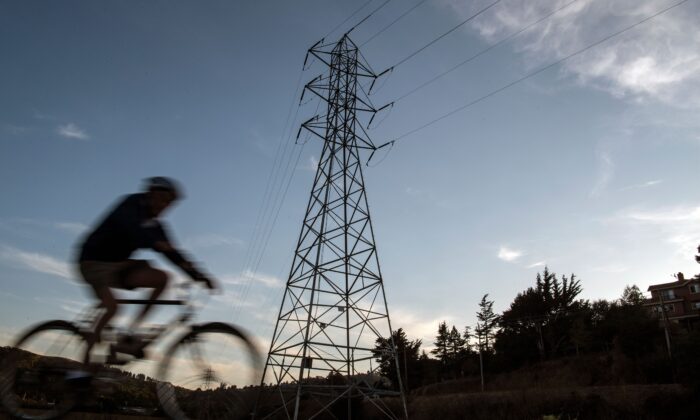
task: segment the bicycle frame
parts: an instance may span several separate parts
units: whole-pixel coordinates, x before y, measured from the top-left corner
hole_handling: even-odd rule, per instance
[[[193,298],[193,293],[190,289],[191,285],[186,283],[176,285],[178,290],[185,292],[185,296],[179,299],[158,299],[154,300],[146,299],[116,299],[117,305],[145,305],[150,304],[156,306],[179,306],[181,309],[170,321],[163,324],[156,324],[150,327],[150,332],[146,334],[139,334],[140,338],[147,342],[146,347],[158,341],[169,332],[180,327],[188,327],[191,321],[196,315],[198,306],[197,299]],[[73,322],[81,331],[92,333],[98,320],[101,316],[102,305],[98,304],[87,308],[80,313]],[[107,325],[102,333],[103,339],[106,331],[114,329],[114,326]]]

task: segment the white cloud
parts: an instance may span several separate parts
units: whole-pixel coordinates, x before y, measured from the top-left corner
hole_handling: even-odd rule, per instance
[[[544,261],[540,261],[531,264],[527,266],[527,268],[531,268],[542,267],[546,265],[546,262]]]
[[[15,135],[20,135],[25,133],[30,130],[29,129],[28,127],[11,124],[3,123],[0,126],[1,128],[2,126],[2,130],[10,134]]]
[[[254,273],[251,269],[246,269],[241,275],[231,276],[222,276],[221,281],[226,284],[237,285],[242,285],[251,282],[258,283],[271,288],[282,286],[283,283],[280,279],[274,276],[261,273]]]
[[[621,191],[625,190],[636,189],[642,189],[647,188],[661,184],[664,181],[660,179],[656,179],[658,180],[653,180],[637,184],[627,186],[620,189]]]
[[[695,207],[677,207],[653,211],[629,211],[621,213],[623,217],[633,221],[662,225],[673,223],[689,222],[693,221],[700,224],[700,206]]]
[[[86,231],[88,227],[85,224],[76,222],[58,222],[54,224],[54,227],[60,230],[77,235],[81,234]]]
[[[23,251],[10,246],[0,245],[0,258],[9,263],[23,268],[42,273],[53,275],[67,279],[72,279],[72,273],[69,264],[47,255],[43,254]]]
[[[302,168],[311,171],[317,171],[319,163],[319,162],[316,157],[312,155],[313,156],[309,156],[309,159],[307,165]]]
[[[697,47],[700,41],[700,3],[688,2],[583,53],[562,64],[563,72],[574,76],[581,84],[598,88],[618,97],[639,101],[652,100],[679,107],[690,108],[700,107],[700,51]],[[528,66],[535,68],[561,59],[671,5],[667,0],[650,0],[641,4],[636,0],[601,1],[597,0],[579,0],[550,18],[526,31],[513,42],[516,50],[523,53]],[[553,2],[536,2],[525,0],[509,0],[502,3],[473,21],[472,27],[481,36],[491,42],[499,41],[571,1],[561,0]],[[453,0],[450,5],[463,17],[474,11]],[[482,6],[475,3],[473,10]]]
[[[505,246],[501,246],[497,255],[498,258],[504,261],[509,262],[513,262],[519,259],[523,255],[522,251],[509,248]]]
[[[73,123],[66,124],[57,126],[57,133],[63,137],[74,139],[86,140],[90,138],[84,130]]]
[[[665,208],[654,210],[626,210],[619,213],[618,219],[626,223],[630,223],[639,226],[645,226],[655,230],[661,239],[672,245],[675,249],[676,254],[680,259],[685,260],[689,259],[695,252],[697,247],[700,242],[700,205],[690,206],[685,205]]]
[[[238,238],[217,234],[204,234],[192,238],[186,241],[186,246],[193,248],[205,248],[234,245],[240,247],[244,247],[244,241]]]
[[[429,352],[433,347],[433,342],[438,329],[439,324],[444,321],[450,324],[454,317],[446,315],[434,316],[429,319],[416,315],[415,311],[398,308],[393,308],[390,313],[393,329],[403,328],[410,340],[418,338],[422,340],[422,348]]]
[[[405,190],[406,195],[415,196],[423,195],[423,191],[412,187],[406,187]]]
[[[599,196],[605,189],[610,182],[614,174],[615,169],[615,165],[609,152],[605,151],[601,151],[598,155],[599,162],[599,166],[596,183],[589,194],[593,197]]]

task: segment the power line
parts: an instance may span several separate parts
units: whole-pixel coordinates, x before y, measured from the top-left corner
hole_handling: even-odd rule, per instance
[[[538,21],[533,22],[493,44],[466,59],[422,84],[397,98],[394,102],[397,102],[413,94],[423,88],[429,85],[464,65],[470,62],[491,50],[512,39],[536,25],[542,22],[578,1],[579,0],[572,0],[537,20]]]
[[[347,34],[349,33],[369,19],[372,15],[380,10],[390,2],[392,0],[385,0],[381,5],[376,8],[369,14],[359,22],[356,24],[349,30],[345,33]]]
[[[565,61],[607,41],[650,20],[671,10],[689,1],[690,0],[682,0],[655,13],[635,23],[609,35],[597,41],[554,62],[515,80],[470,102],[455,109],[433,120],[407,132],[397,137],[391,141],[396,141],[415,133],[453,115],[458,112],[470,107],[519,83],[543,72]]]
[[[268,218],[267,227],[262,231],[261,246],[258,251],[247,264],[248,270],[248,280],[243,287],[243,291],[240,296],[240,302],[246,301],[261,264],[264,257],[271,237],[291,184],[297,169],[304,147],[305,143],[299,148],[299,152],[293,165],[291,165],[293,155],[290,153],[284,172],[286,174],[286,187],[284,182],[284,178],[282,178],[277,194],[278,200],[273,205],[271,214],[272,220]],[[240,307],[238,307],[234,319],[238,319]],[[316,115],[320,105],[319,101],[313,114]],[[287,143],[288,145],[291,141],[291,131]]]
[[[367,1],[344,20],[341,22],[325,35],[324,36],[323,38],[326,38],[351,19],[374,0],[369,0]]]
[[[446,32],[431,41],[419,49],[398,62],[390,68],[395,68],[400,65],[404,63],[449,34],[456,30],[462,26],[469,22],[500,2],[502,0],[497,0],[483,8],[460,23]]]
[[[373,35],[363,43],[359,46],[362,47],[368,43],[387,30],[392,26],[399,21],[408,14],[428,0],[421,0],[389,24],[379,31]]]
[[[287,153],[289,138],[291,134],[291,127],[296,119],[301,106],[297,105],[294,117],[290,120],[298,94],[304,72],[303,67],[299,75],[286,118],[275,155],[270,173],[269,174],[262,200],[260,205],[247,251],[244,260],[244,270],[248,269],[256,259],[259,248],[261,234],[267,230],[266,223],[266,216],[270,207],[271,202],[276,202],[276,197],[273,201],[273,193],[277,184],[281,169]],[[241,288],[245,291],[254,278],[245,275],[245,271],[242,271],[241,276],[244,280]],[[238,310],[243,301],[238,301],[234,306],[234,310]]]

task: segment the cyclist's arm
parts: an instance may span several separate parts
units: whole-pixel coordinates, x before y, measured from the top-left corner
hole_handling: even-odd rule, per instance
[[[206,275],[196,268],[194,264],[188,259],[172,244],[167,235],[164,227],[160,223],[156,222],[149,228],[151,241],[150,247],[154,250],[162,254],[175,265],[181,269],[194,280],[206,283],[208,287],[213,288],[213,283]]]

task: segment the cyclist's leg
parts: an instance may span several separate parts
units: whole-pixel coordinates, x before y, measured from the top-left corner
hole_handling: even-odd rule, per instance
[[[118,307],[114,296],[110,289],[113,285],[118,267],[115,263],[93,262],[82,262],[80,265],[80,271],[86,283],[90,285],[96,297],[100,301],[104,311],[99,320],[97,320],[92,336],[88,336],[88,350],[100,339],[102,330],[115,315],[117,313]]]
[[[148,300],[156,300],[162,294],[166,287],[168,282],[168,275],[165,271],[154,268],[148,265],[145,265],[135,270],[131,270],[121,281],[123,287],[130,289],[139,288],[149,288],[152,289]],[[133,321],[131,325],[131,330],[135,331],[140,325],[152,308],[152,304],[147,304],[142,307],[140,312]]]

